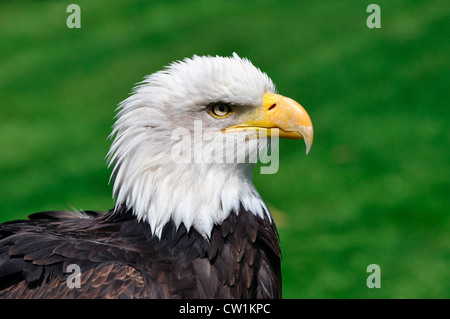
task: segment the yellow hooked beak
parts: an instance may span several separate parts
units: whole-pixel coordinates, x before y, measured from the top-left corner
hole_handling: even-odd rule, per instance
[[[244,123],[231,126],[224,129],[223,132],[233,132],[251,130],[259,131],[264,130],[267,137],[272,135],[272,129],[277,129],[278,136],[282,138],[293,139],[304,139],[306,146],[306,154],[308,154],[313,142],[313,128],[311,120],[304,108],[297,102],[289,98],[276,94],[266,93],[263,100],[263,104],[250,114],[245,116]]]

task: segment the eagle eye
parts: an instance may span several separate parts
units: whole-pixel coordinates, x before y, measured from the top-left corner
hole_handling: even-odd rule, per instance
[[[227,117],[231,112],[233,110],[227,105],[222,103],[218,103],[211,106],[210,107],[210,112],[214,117],[221,118]]]

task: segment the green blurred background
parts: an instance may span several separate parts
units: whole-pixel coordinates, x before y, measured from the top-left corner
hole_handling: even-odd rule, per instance
[[[0,10],[0,221],[22,218],[33,212],[56,209],[82,209],[109,210],[113,205],[105,160],[115,108],[144,76],[160,69],[172,61],[194,55],[231,55],[233,51],[247,58],[271,76],[281,94],[294,98],[307,109],[314,123],[315,139],[310,155],[306,157],[304,145],[296,141],[282,141],[279,173],[272,175],[255,175],[255,184],[275,216],[280,233],[283,256],[283,291],[286,298],[450,298],[450,239],[449,234],[450,182],[449,39],[450,1],[377,1],[381,8],[381,29],[369,29],[366,25],[368,1],[115,1],[76,0],[72,1],[1,1]],[[66,6],[73,2],[81,6],[81,29],[68,29]],[[381,289],[368,289],[366,267],[373,262],[381,267]]]

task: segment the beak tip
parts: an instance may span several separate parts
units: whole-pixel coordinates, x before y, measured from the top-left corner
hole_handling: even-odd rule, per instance
[[[308,155],[310,151],[311,147],[311,146],[305,139],[306,149],[306,155]]]
[[[312,126],[307,129],[304,129],[303,132],[303,138],[305,143],[306,149],[306,155],[308,155],[312,146],[313,142],[313,131]]]

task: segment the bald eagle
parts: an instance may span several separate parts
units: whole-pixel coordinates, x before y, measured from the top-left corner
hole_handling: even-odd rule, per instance
[[[260,151],[270,148],[268,141],[275,137],[304,139],[308,153],[313,140],[313,130],[310,118],[302,106],[293,100],[277,94],[272,80],[248,60],[234,54],[230,57],[196,56],[172,63],[167,68],[147,76],[119,106],[111,137],[113,141],[107,157],[112,170],[114,208],[108,212],[86,211],[50,211],[31,214],[28,219],[7,222],[0,225],[0,298],[281,298],[280,246],[277,230],[272,216],[252,182],[252,171]],[[223,154],[213,160],[204,154]],[[180,138],[186,133],[192,138]],[[245,160],[237,160],[241,153]],[[188,154],[179,160],[182,152]]]

